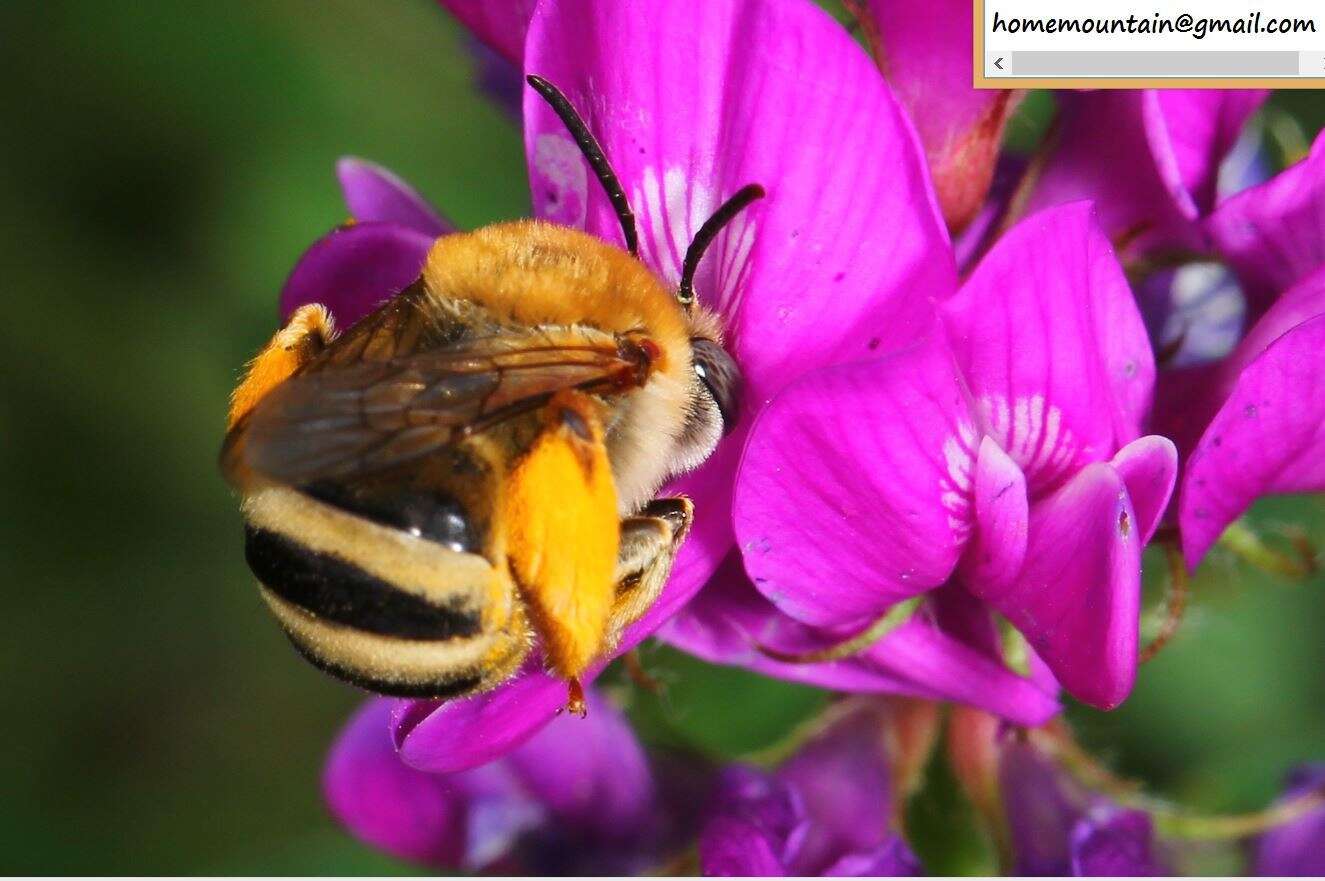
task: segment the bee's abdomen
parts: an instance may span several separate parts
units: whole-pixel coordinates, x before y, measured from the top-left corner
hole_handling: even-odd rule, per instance
[[[333,554],[313,549],[277,532],[248,525],[246,532],[246,556],[249,567],[264,586],[285,600],[320,618],[379,635],[426,640],[446,640],[476,636],[483,625],[477,610],[459,605],[433,603],[419,594],[396,586]]]
[[[324,501],[295,488],[272,486],[252,491],[244,500],[248,564],[259,580],[262,597],[298,650],[319,667],[348,682],[383,694],[414,697],[448,697],[493,687],[515,672],[530,648],[529,625],[508,571],[479,554],[455,549],[454,543],[466,544],[469,519],[432,530],[426,517],[417,533],[414,520],[398,525],[375,506],[358,514],[346,509],[352,505],[364,509],[356,499]]]
[[[478,549],[480,542],[469,514],[453,496],[439,492],[426,492],[409,488],[389,487],[377,493],[357,491],[343,483],[323,481],[303,487],[302,492],[319,501],[387,527],[394,528],[439,544],[458,552],[473,552]]]

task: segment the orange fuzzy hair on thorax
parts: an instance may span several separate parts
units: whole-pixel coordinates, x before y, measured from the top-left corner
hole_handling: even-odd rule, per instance
[[[440,301],[467,301],[482,307],[498,322],[525,327],[587,325],[609,333],[643,335],[662,351],[646,386],[621,400],[604,418],[606,440],[621,513],[632,513],[651,498],[667,475],[674,445],[678,440],[693,389],[690,340],[696,320],[709,320],[700,309],[688,316],[672,292],[639,261],[626,252],[582,231],[526,219],[439,238],[429,253],[422,278],[427,293]]]

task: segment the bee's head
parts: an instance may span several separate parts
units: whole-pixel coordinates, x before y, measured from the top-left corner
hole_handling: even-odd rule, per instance
[[[723,345],[720,324],[715,315],[697,304],[690,304],[687,317],[691,358],[688,377],[690,381],[684,426],[672,451],[672,470],[675,475],[695,468],[711,455],[723,437],[732,431],[741,417],[744,382],[739,366]]]
[[[743,379],[739,366],[722,345],[721,328],[717,317],[697,303],[694,281],[702,256],[720,231],[742,210],[766,193],[759,184],[750,184],[740,189],[722,204],[700,228],[687,250],[677,291],[677,299],[687,313],[694,375],[694,382],[686,424],[676,450],[677,465],[681,471],[695,467],[712,453],[721,437],[733,430],[740,417]]]

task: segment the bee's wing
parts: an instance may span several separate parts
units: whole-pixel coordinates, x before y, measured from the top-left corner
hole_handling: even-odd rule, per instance
[[[576,389],[596,394],[615,394],[640,386],[647,377],[652,357],[649,342],[620,341],[604,334],[565,330],[554,334],[496,335],[378,361],[336,362],[295,375],[271,391],[231,433],[222,458],[231,481],[247,470],[290,485],[370,474],[422,458],[461,438],[542,406],[559,390]]]

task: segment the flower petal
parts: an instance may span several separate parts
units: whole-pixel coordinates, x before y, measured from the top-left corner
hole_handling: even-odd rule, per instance
[[[653,803],[654,787],[646,756],[623,713],[594,690],[587,691],[589,710],[585,720],[564,715],[551,723],[506,758],[532,796],[547,806],[562,823],[578,832],[591,832],[596,841],[640,838]]]
[[[768,835],[754,823],[739,817],[718,817],[704,827],[698,844],[701,873],[707,877],[781,877],[790,874],[775,851],[775,844]]]
[[[448,773],[476,767],[505,754],[526,741],[550,722],[566,703],[567,684],[544,673],[540,659],[531,659],[514,678],[493,691],[467,698],[444,701],[399,701],[392,718],[392,736],[402,759],[413,767],[438,773]]]
[[[1269,95],[1269,90],[1201,90],[1164,89],[1150,91],[1143,100],[1147,136],[1155,163],[1174,201],[1188,218],[1209,213],[1215,206],[1220,166],[1237,142],[1248,119]]]
[[[819,874],[823,868],[849,852],[872,850],[892,838],[892,788],[887,745],[888,715],[866,709],[848,717],[805,745],[777,771],[777,777],[790,783],[799,794],[811,823],[795,867],[809,874]]]
[[[1243,371],[1272,343],[1284,334],[1308,319],[1325,312],[1325,265],[1278,297],[1273,304],[1247,332],[1232,353],[1218,363],[1162,372],[1157,388],[1153,428],[1174,441],[1186,462],[1207,427],[1228,397]]]
[[[1187,227],[1195,205],[1178,206],[1152,158],[1146,131],[1146,107],[1155,103],[1153,91],[1102,90],[1089,92],[1059,93],[1059,113],[1055,143],[1025,208],[1028,214],[1050,206],[1086,199],[1095,202],[1101,226],[1110,237],[1132,236],[1144,229],[1148,241],[1157,238],[1171,244],[1194,245]],[[1128,168],[1128,174],[1118,174],[1118,168]]]
[[[300,306],[311,303],[321,303],[331,310],[339,328],[347,328],[418,278],[434,237],[394,223],[363,223],[337,229],[313,244],[302,256],[289,275],[280,297],[280,314],[284,321]]]
[[[1068,691],[1082,701],[1107,710],[1118,705],[1130,691],[1136,673],[1140,585],[1140,538],[1136,517],[1120,474],[1107,464],[1089,465],[1055,493],[1032,507],[1026,562],[1012,587],[991,590],[989,585],[971,583],[967,589],[990,603],[1021,631]]]
[[[811,374],[778,396],[758,419],[747,444],[735,492],[733,517],[746,568],[758,589],[788,615],[811,624],[842,627],[863,626],[897,602],[941,584],[955,566],[967,533],[973,432],[965,393],[943,340],[932,338],[880,361],[834,367]]]
[[[1213,419],[1188,461],[1179,502],[1179,520],[1187,563],[1194,568],[1224,529],[1261,495],[1325,489],[1325,384],[1320,381],[1325,364],[1325,315],[1317,315],[1280,336],[1242,371],[1229,396]]]
[[[1014,741],[1003,744],[998,772],[998,790],[1002,796],[1007,826],[1014,857],[1013,873],[1020,875],[1066,875],[1070,869],[1070,833],[1085,807],[1085,796],[1067,777],[1029,743]]]
[[[725,318],[728,342],[746,377],[749,400],[761,401],[810,367],[906,339],[928,320],[929,300],[952,289],[956,272],[914,133],[870,60],[835,21],[810,3],[773,0],[546,0],[539,5],[529,32],[527,70],[555,82],[581,111],[613,163],[639,221],[642,258],[671,284],[679,279],[683,255],[696,231],[725,198],[747,183],[763,184],[768,196],[743,213],[712,243],[696,282],[701,298]],[[563,126],[536,95],[526,94],[526,144],[536,216],[588,229],[610,241],[621,242],[618,221]]]
[[[1129,286],[1087,203],[1077,203],[1046,210],[1014,226],[982,261],[959,293],[944,304],[944,317],[986,430],[1024,471],[1033,500],[1087,463],[1109,458],[1117,448],[1135,438],[1149,406],[1154,378],[1154,363],[1147,335]]]
[[[359,839],[397,856],[434,865],[459,866],[465,854],[466,794],[455,782],[413,769],[401,762],[391,742],[387,726],[392,701],[378,697],[367,702],[357,710],[333,745],[323,777],[323,791],[332,813]]]
[[[823,877],[909,877],[924,874],[920,862],[902,838],[894,835],[887,842],[871,849],[846,854],[821,873]]]
[[[1110,237],[1133,237],[1144,246],[1199,247],[1202,241],[1193,222],[1214,208],[1219,164],[1235,143],[1245,120],[1264,98],[1264,92],[1181,90],[1100,91],[1062,94],[1056,145],[1028,203],[1028,212],[1084,198],[1096,202],[1102,227]]]
[[[513,122],[519,124],[522,116],[524,92],[526,84],[519,65],[475,38],[470,38],[468,45],[475,87],[483,94]]]
[[[1153,825],[1150,816],[1142,811],[1111,808],[1098,808],[1079,821],[1071,836],[1071,874],[1076,876],[1103,877],[1162,876],[1170,873],[1155,856]]]
[[[847,692],[893,694],[969,703],[1021,724],[1040,725],[1060,710],[1054,695],[1014,673],[986,653],[984,646],[972,646],[963,641],[965,634],[949,635],[925,614],[919,615],[859,656],[836,662],[799,664],[778,662],[758,650],[759,645],[790,653],[806,652],[839,641],[842,637],[798,623],[782,614],[756,591],[741,570],[739,558],[733,555],[694,601],[658,634],[666,641],[710,663],[738,666],[781,679]],[[936,614],[945,625],[950,616]]]
[[[1036,681],[1016,675],[998,659],[992,658],[978,647],[973,647],[946,633],[924,613],[916,616],[860,656],[861,662],[898,676],[906,676],[928,689],[931,699],[957,702],[987,710],[1020,725],[1041,725],[1058,712],[1060,708],[1054,693],[1046,692]]]
[[[1246,333],[1237,347],[1223,363],[1227,384],[1223,390],[1226,395],[1242,371],[1274,342],[1286,333],[1307,320],[1325,312],[1325,261],[1321,266],[1292,287],[1279,294],[1274,303]]]
[[[523,62],[526,32],[537,0],[458,0],[440,0],[441,5],[445,8],[478,37],[517,66]]]
[[[1318,808],[1307,812],[1296,819],[1278,826],[1263,834],[1256,843],[1254,866],[1255,874],[1261,876],[1325,876],[1325,809]],[[1290,775],[1284,797],[1280,802],[1305,796],[1309,793],[1325,791],[1325,764],[1316,763],[1298,768]]]
[[[810,664],[795,664],[776,661],[758,649],[762,646],[792,653],[818,649],[832,637],[787,617],[755,590],[742,568],[739,556],[733,552],[700,594],[658,633],[664,641],[710,663],[737,666],[780,679],[848,692],[905,694],[930,697],[930,692],[904,677],[878,671],[874,666],[856,659]]]
[[[1122,479],[1135,511],[1141,546],[1149,542],[1165,513],[1175,484],[1178,464],[1178,452],[1172,441],[1163,437],[1152,435],[1137,439],[1119,451],[1110,462]]]
[[[1325,133],[1317,138],[1308,156],[1264,183],[1228,198],[1208,220],[1208,230],[1216,246],[1237,271],[1256,311],[1262,311],[1278,294],[1325,264]]]
[[[778,778],[744,765],[731,765],[721,770],[711,801],[710,816],[701,834],[700,845],[701,864],[705,874],[745,874],[754,869],[764,869],[759,874],[784,875],[796,860],[809,827],[801,799],[793,787]]]
[[[336,169],[346,203],[353,218],[359,223],[378,222],[395,224],[412,229],[434,238],[455,231],[454,225],[444,220],[418,193],[399,177],[383,167],[355,157],[344,157],[338,161]]]
[[[964,582],[1004,586],[1010,583],[1022,566],[1027,546],[1029,509],[1025,475],[991,437],[985,437],[981,440],[974,475],[974,498],[975,528],[972,541],[962,561],[962,578]]]
[[[963,228],[981,207],[990,184],[1004,126],[1015,104],[1011,91],[972,88],[971,61],[973,53],[972,5],[962,0],[935,0],[925,3],[899,3],[888,0],[867,0],[864,28],[882,70],[915,125],[924,148],[940,204],[950,229]]]

